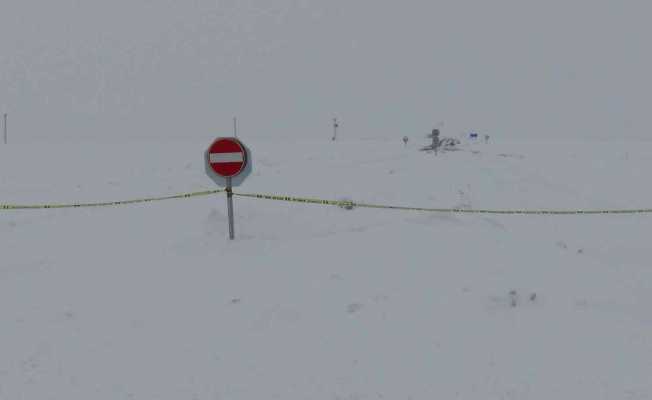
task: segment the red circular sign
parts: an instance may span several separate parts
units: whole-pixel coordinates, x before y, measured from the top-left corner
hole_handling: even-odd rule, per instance
[[[208,161],[211,168],[214,172],[223,177],[232,177],[240,174],[245,167],[247,162],[247,154],[243,145],[236,138],[219,138],[209,147],[208,156]]]

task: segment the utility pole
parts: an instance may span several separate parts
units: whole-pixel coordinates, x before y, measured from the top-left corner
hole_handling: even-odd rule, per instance
[[[7,124],[7,113],[4,113],[3,118],[3,122],[4,140],[4,144],[6,145],[8,141]]]
[[[234,137],[238,138],[237,137],[237,117],[233,117],[233,129]]]
[[[335,141],[337,136],[337,129],[339,126],[338,121],[337,123],[337,118],[333,118],[333,134],[332,141]]]

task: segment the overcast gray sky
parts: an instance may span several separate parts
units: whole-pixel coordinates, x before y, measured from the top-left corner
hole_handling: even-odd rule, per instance
[[[52,136],[208,136],[231,132],[232,116],[239,116],[242,137],[329,137],[332,116],[341,119],[342,134],[353,137],[423,135],[443,120],[445,135],[471,130],[507,138],[530,138],[538,136],[649,138],[652,58],[649,50],[651,3],[647,1],[580,0],[515,1],[259,0],[190,1],[168,0],[65,0],[51,1],[3,0],[0,4],[0,111],[9,112],[11,135],[27,137]]]

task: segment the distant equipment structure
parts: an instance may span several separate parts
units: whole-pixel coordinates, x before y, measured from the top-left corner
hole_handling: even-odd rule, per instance
[[[436,155],[440,146],[440,141],[439,137],[440,133],[439,129],[434,128],[432,131],[427,137],[431,138],[432,139],[432,143],[430,146],[426,146],[423,150],[430,150],[434,151],[435,155]]]
[[[462,142],[455,138],[446,137],[440,138],[440,133],[439,129],[433,129],[431,133],[427,137],[432,139],[432,144],[426,146],[420,149],[423,151],[433,151],[436,156],[439,151],[455,151],[459,150],[458,146]]]

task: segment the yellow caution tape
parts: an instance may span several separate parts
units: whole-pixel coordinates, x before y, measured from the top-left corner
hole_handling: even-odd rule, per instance
[[[0,204],[0,210],[14,210],[37,209],[50,209],[73,208],[96,207],[101,207],[126,205],[176,199],[181,199],[216,194],[225,190],[219,189],[217,190],[212,190],[178,194],[174,195],[118,201],[86,203],[64,204],[48,204],[26,205],[22,205]]]
[[[268,195],[262,194],[238,193],[232,193],[237,196],[261,199],[327,205],[332,205],[347,208],[359,207],[364,208],[387,209],[406,211],[437,212],[442,213],[492,214],[515,215],[575,215],[598,214],[631,214],[652,213],[652,209],[588,210],[501,210],[479,209],[453,208],[434,208],[412,207],[359,203],[347,200],[328,200],[287,196]]]
[[[433,208],[413,207],[359,203],[348,200],[332,200],[263,194],[241,193],[233,192],[233,195],[242,197],[300,203],[339,206],[347,209],[358,207],[363,208],[386,209],[405,211],[436,212],[443,213],[486,214],[519,215],[577,215],[600,214],[635,214],[652,213],[652,209],[623,209],[601,210],[500,210],[456,208]],[[17,205],[7,204],[0,204],[0,210],[50,209],[96,207],[100,207],[126,205],[159,201],[204,196],[225,192],[223,189],[217,189],[179,194],[167,196],[117,201],[88,203],[60,204]]]

